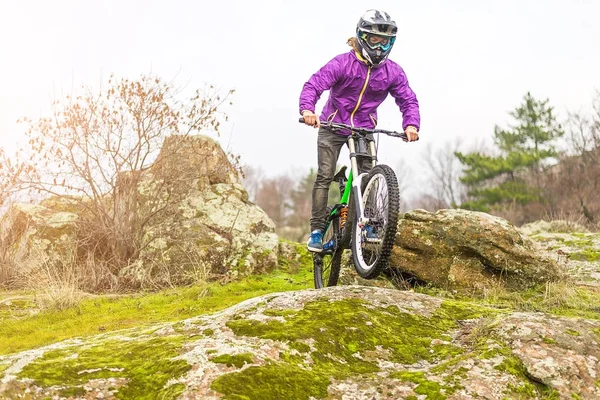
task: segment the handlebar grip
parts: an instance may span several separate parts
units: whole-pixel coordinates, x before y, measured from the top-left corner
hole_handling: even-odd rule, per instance
[[[300,117],[298,122],[300,123],[304,123],[305,121],[304,122],[304,117]]]

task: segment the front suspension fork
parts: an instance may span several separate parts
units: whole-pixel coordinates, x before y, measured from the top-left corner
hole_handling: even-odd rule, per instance
[[[352,192],[354,197],[354,201],[356,209],[356,215],[359,227],[362,229],[365,225],[369,223],[369,218],[365,218],[365,212],[362,200],[362,180],[367,174],[366,172],[360,173],[359,172],[356,149],[356,141],[352,136],[348,140],[348,145],[350,154],[351,166]],[[376,147],[374,141],[370,140],[369,142],[369,155],[374,156],[376,155]],[[376,162],[376,158],[372,158],[372,165],[375,166]]]

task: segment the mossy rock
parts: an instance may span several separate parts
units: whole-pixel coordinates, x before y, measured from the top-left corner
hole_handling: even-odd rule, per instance
[[[462,210],[440,210],[434,214],[423,210],[415,210],[405,214],[399,221],[395,245],[390,262],[390,267],[429,285],[449,290],[460,290],[466,292],[483,292],[487,289],[500,286],[512,290],[520,290],[545,282],[558,281],[565,278],[566,272],[552,259],[541,253],[533,241],[505,220],[485,213]]]
[[[39,398],[58,396],[78,398],[97,397],[126,399],[163,398],[287,399],[396,398],[431,399],[458,398],[555,398],[571,391],[589,399],[600,394],[596,385],[600,352],[596,331],[600,331],[600,321],[562,318],[530,313],[513,313],[468,302],[441,299],[416,293],[370,287],[349,286],[271,294],[252,299],[218,313],[147,328],[111,333],[84,340],[76,340],[18,354],[0,357],[0,365],[9,376],[0,387],[0,397],[15,397],[26,392],[39,394]],[[550,380],[538,366],[549,355],[556,366]]]

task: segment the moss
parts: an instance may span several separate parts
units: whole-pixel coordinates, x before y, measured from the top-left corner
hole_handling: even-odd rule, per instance
[[[297,400],[313,398],[323,398],[327,396],[327,388],[331,383],[329,379],[320,374],[315,374],[305,369],[295,366],[282,363],[271,363],[260,367],[251,367],[237,373],[222,375],[211,384],[211,389],[224,394],[224,399],[235,400],[266,400],[293,399]]]
[[[581,333],[575,330],[571,329],[568,329],[564,332],[567,334],[573,336],[577,336],[575,337],[581,336]]]
[[[259,389],[260,385],[256,380],[250,379],[248,370],[252,369],[254,377],[265,375],[289,376],[290,371],[299,368],[312,379],[307,384],[316,391],[326,393],[329,378],[342,380],[357,374],[366,376],[381,371],[376,361],[369,360],[368,353],[378,351],[381,346],[388,351],[390,361],[405,364],[411,364],[424,360],[435,362],[461,353],[462,349],[449,343],[437,342],[432,345],[432,339],[451,340],[450,331],[459,328],[457,320],[476,318],[483,315],[492,315],[498,311],[471,304],[451,301],[445,302],[429,317],[400,311],[396,306],[384,307],[375,307],[358,299],[352,299],[332,302],[324,299],[305,304],[302,310],[271,311],[271,315],[285,315],[285,321],[275,319],[263,322],[241,318],[231,320],[226,324],[237,335],[258,337],[287,343],[291,348],[309,356],[310,360],[306,361],[306,356],[285,352],[280,353],[280,362],[261,367],[252,367],[246,370],[224,376],[215,381],[214,389],[228,395],[257,393],[255,398],[285,398],[282,393],[289,391],[295,395],[289,398],[308,399],[307,395],[295,393],[295,382],[281,381],[267,382],[272,387]],[[442,386],[434,382],[422,382],[420,390],[427,394],[440,393]],[[313,339],[314,352],[304,341],[308,339]]]
[[[455,318],[457,310],[455,305],[442,305],[431,318],[400,312],[397,307],[377,308],[369,307],[362,301],[353,299],[335,302],[320,300],[305,304],[305,308],[286,317],[286,322],[271,320],[266,323],[242,319],[229,321],[227,324],[237,335],[254,336],[291,343],[312,338],[318,338],[314,344],[316,351],[312,353],[313,361],[322,368],[357,373],[378,371],[376,365],[353,356],[359,351],[363,353],[370,350],[375,350],[378,345],[392,350],[393,360],[402,363],[413,363],[419,360],[431,360],[460,352],[460,349],[452,345],[441,345],[431,346],[431,339],[448,338],[445,332],[457,326]],[[327,354],[334,354],[347,363],[337,366]],[[475,312],[460,309],[463,318],[468,313],[474,316]],[[362,328],[366,325],[370,326],[366,333]]]
[[[165,387],[169,380],[180,377],[192,368],[186,361],[172,359],[180,354],[180,350],[183,344],[183,336],[177,336],[153,338],[146,340],[134,340],[130,341],[114,340],[96,343],[92,346],[47,352],[44,357],[25,366],[19,375],[19,378],[33,379],[35,384],[42,387],[61,386],[60,395],[65,396],[79,393],[82,387],[91,379],[126,378],[128,383],[117,391],[116,397],[122,399],[138,399],[175,398],[181,394],[183,387]]]
[[[13,305],[4,315],[0,308],[0,354],[6,354],[38,347],[74,337],[83,337],[98,334],[99,326],[106,332],[138,326],[148,325],[156,322],[175,321],[224,309],[247,299],[270,293],[304,289],[312,287],[313,283],[312,273],[306,269],[302,269],[296,274],[289,274],[278,272],[266,275],[254,275],[223,285],[218,282],[187,288],[182,288],[154,293],[143,293],[131,296],[110,296],[83,300],[77,308],[58,311],[48,310],[32,315],[29,309],[15,315]]]
[[[204,336],[213,336],[214,334],[214,330],[212,329],[207,329],[202,332]]]
[[[580,252],[570,253],[569,255],[569,259],[580,261],[595,262],[600,260],[600,251],[598,251],[594,249],[587,249],[585,250]]]
[[[529,398],[540,398],[549,400],[557,398],[558,392],[557,392],[544,384],[531,380],[525,366],[519,358],[513,355],[511,349],[504,344],[496,351],[504,357],[503,361],[494,368],[498,370],[509,374],[519,379],[520,383],[519,385],[509,385],[508,394],[517,395],[515,394],[525,395]]]
[[[296,273],[302,270],[311,270],[313,263],[313,258],[311,253],[306,248],[306,246],[280,238],[279,241],[279,251],[277,260],[279,269],[288,273]],[[286,247],[292,248],[291,252],[281,251]]]
[[[556,341],[552,339],[547,337],[543,337],[542,340],[545,343],[550,345],[554,345],[558,343]]]
[[[246,364],[253,364],[254,360],[253,354],[249,353],[243,353],[241,354],[232,355],[228,354],[223,354],[216,357],[211,358],[210,361],[227,365],[229,367],[236,366],[234,367],[240,368]]]
[[[443,400],[447,397],[441,393],[442,386],[437,382],[426,379],[424,372],[419,372],[401,371],[390,375],[390,377],[405,381],[411,382],[418,385],[414,388],[414,392],[421,395],[427,395],[426,399],[435,400]]]
[[[290,348],[294,349],[300,352],[301,353],[306,353],[310,352],[310,346],[306,344],[301,342],[296,341],[291,343],[290,344]]]
[[[504,290],[493,291],[483,298],[476,296],[468,296],[464,294],[458,294],[441,289],[423,286],[416,289],[417,292],[437,297],[456,299],[473,302],[481,305],[507,309],[504,311],[516,310],[530,312],[542,312],[562,316],[600,320],[600,313],[598,313],[598,304],[600,304],[600,293],[584,287],[574,287],[572,283],[558,283],[538,285],[523,291],[516,292]]]
[[[593,246],[593,240],[590,238],[583,238],[583,237],[578,240],[560,240],[567,246],[581,248],[585,248]]]
[[[237,271],[242,275],[246,275],[248,271],[247,272],[248,266],[248,258],[251,254],[251,252],[249,248],[245,248],[239,256],[239,257],[235,266],[233,266],[232,271]]]
[[[0,321],[15,319],[25,318],[29,316],[33,315],[39,311],[38,307],[34,301],[29,299],[15,299],[0,304]]]
[[[0,363],[0,377],[1,379],[4,375],[4,371],[9,368],[10,364],[6,363],[7,364]]]

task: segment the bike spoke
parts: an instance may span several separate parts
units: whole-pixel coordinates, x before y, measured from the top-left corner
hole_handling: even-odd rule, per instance
[[[380,175],[371,181],[364,194],[365,202],[365,216],[370,219],[371,229],[376,229],[378,237],[383,238],[387,227],[387,216],[388,190],[384,175]],[[362,233],[360,239],[360,245],[365,263],[369,266],[375,265],[382,251],[382,242],[369,242],[366,237],[366,233]]]

